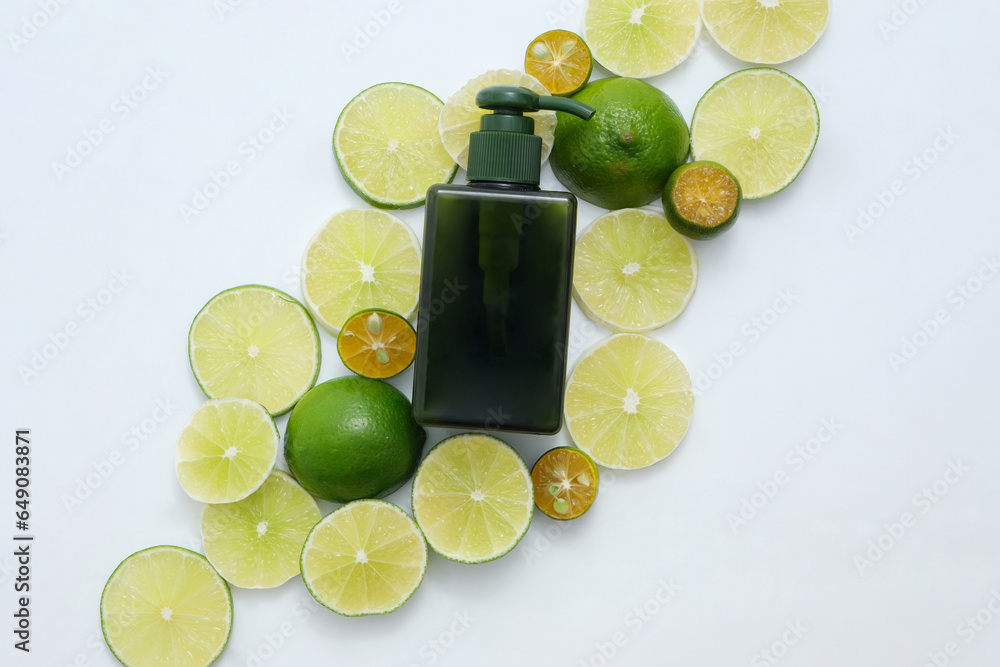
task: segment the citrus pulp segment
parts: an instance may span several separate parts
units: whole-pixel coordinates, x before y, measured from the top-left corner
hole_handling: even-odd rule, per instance
[[[337,347],[341,360],[348,369],[357,374],[367,378],[384,379],[398,375],[412,364],[416,350],[416,333],[409,321],[396,313],[379,309],[368,309],[355,314],[345,324],[338,335]]]
[[[274,416],[287,412],[304,393],[314,385],[319,372],[321,357],[319,338],[315,325],[305,308],[288,294],[272,288],[256,285],[248,285],[224,291],[212,298],[195,317],[190,329],[188,342],[190,363],[197,381],[208,398],[238,397],[253,400],[261,404]]]
[[[597,496],[599,477],[598,470],[593,460],[581,450],[570,447],[557,447],[543,454],[532,468],[531,475],[534,487],[535,504],[543,513],[552,518],[560,520],[568,520],[577,518],[589,510]]]
[[[245,498],[259,488],[267,478],[275,463],[279,444],[279,434],[271,417],[261,405],[247,399],[226,398],[209,400],[199,407],[181,433],[176,452],[176,469],[178,480],[187,494],[196,500],[207,503],[231,503]]]
[[[709,160],[725,165],[739,181],[745,199],[757,199],[770,196],[785,188],[797,178],[809,160],[818,140],[820,124],[818,108],[812,95],[802,83],[784,72],[771,68],[752,68],[734,73],[717,82],[699,101],[692,120],[692,152],[696,160]]]
[[[301,281],[305,303],[320,325],[336,336],[348,318],[363,309],[378,308],[389,310],[410,318],[417,306],[421,258],[418,240],[409,225],[384,211],[351,209],[335,214],[319,229],[307,246],[303,259]]]
[[[599,464],[609,468],[630,469],[645,467],[661,460],[672,453],[687,431],[694,405],[694,399],[690,377],[685,367],[667,345],[638,334],[616,334],[600,342],[584,354],[571,374],[566,388],[565,413],[569,433],[575,444]]]
[[[778,64],[800,56],[812,47],[825,30],[829,18],[830,0],[701,0],[701,13],[709,32],[722,48],[735,57],[748,62],[767,64]]]
[[[580,90],[588,81],[592,73],[593,61],[590,50],[582,38],[574,33],[566,30],[551,30],[542,34],[530,43],[525,53],[525,72],[537,78],[552,95],[569,96]]]
[[[343,506],[320,521],[309,535],[301,555],[301,569],[306,587],[316,600],[331,610],[346,616],[357,616],[388,613],[400,607],[411,597],[422,581],[427,566],[427,550],[425,541],[414,521],[397,506],[379,500],[358,500]]]
[[[102,593],[100,611],[102,631],[111,653],[126,667],[157,665],[176,667],[205,667],[216,661],[228,642],[233,620],[233,605],[228,585],[203,556],[182,548],[171,546],[157,546],[135,553],[124,560],[111,575]]]
[[[438,129],[438,122],[443,103],[427,90],[410,84],[392,82],[376,85],[363,91],[348,103],[338,119],[333,136],[333,145],[338,164],[347,182],[368,203],[382,208],[403,209],[419,206],[425,201],[427,189],[433,184],[451,182],[458,168],[443,146]]]
[[[598,62],[611,72],[620,76],[642,78],[652,77],[669,71],[686,59],[694,49],[700,35],[702,23],[697,0],[590,0],[584,16],[583,35]]]
[[[672,174],[664,190],[663,196],[664,212],[671,225],[675,230],[689,238],[704,240],[717,236],[734,224],[739,214],[742,198],[742,193],[739,183],[730,171],[716,162],[698,161],[683,165]]]
[[[528,530],[533,510],[533,486],[527,467],[516,451],[503,441],[485,434],[470,433],[453,436],[442,441],[429,452],[418,469],[412,487],[413,515],[431,547],[443,557],[465,563],[481,563],[499,558],[513,549]]]
[[[300,573],[300,556],[306,537],[322,516],[315,501],[288,473],[275,469],[260,488],[243,500],[232,503],[208,505],[203,513],[201,526],[205,552],[208,559],[229,583],[244,588],[270,588],[278,586]]]
[[[697,259],[690,242],[673,230],[663,215],[640,209],[624,209],[601,216],[577,239],[573,281],[573,295],[583,311],[593,320],[616,331],[629,332],[645,332],[661,327],[677,318],[685,308],[695,290],[698,272]]]

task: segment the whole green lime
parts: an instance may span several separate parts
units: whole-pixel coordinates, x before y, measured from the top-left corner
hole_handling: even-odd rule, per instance
[[[678,108],[670,97],[657,88],[638,79],[615,77],[592,82],[572,98],[594,108],[596,112],[589,122],[559,111],[550,163],[555,175],[564,186],[580,198],[607,209],[639,207],[659,198],[672,172],[686,161],[691,146],[688,127]]]
[[[413,475],[420,459],[427,432],[414,420],[410,403],[406,396],[389,384],[361,377],[341,377],[315,386],[295,405],[289,418],[285,435],[284,451],[289,470],[307,491],[318,498],[343,503],[359,499],[382,497],[397,489]]]

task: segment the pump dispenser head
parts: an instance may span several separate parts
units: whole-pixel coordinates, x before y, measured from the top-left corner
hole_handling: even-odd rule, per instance
[[[467,176],[469,181],[491,181],[538,186],[541,161],[542,139],[534,134],[534,120],[523,113],[544,110],[564,111],[588,121],[594,115],[595,109],[574,100],[562,97],[541,96],[526,88],[514,86],[492,86],[481,89],[476,96],[476,105],[494,113],[481,116],[480,130],[471,133]]]

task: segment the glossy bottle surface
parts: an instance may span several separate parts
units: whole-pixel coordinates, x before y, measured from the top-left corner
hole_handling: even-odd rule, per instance
[[[414,416],[423,425],[551,434],[561,429],[577,200],[570,193],[437,185],[428,192],[425,225],[413,397]]]

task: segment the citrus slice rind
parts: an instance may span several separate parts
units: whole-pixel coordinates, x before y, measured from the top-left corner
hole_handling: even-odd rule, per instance
[[[445,558],[463,563],[474,564],[495,560],[510,552],[524,536],[530,524],[534,506],[532,481],[525,463],[514,449],[498,438],[478,433],[467,433],[449,437],[439,443],[427,454],[415,475],[412,490],[412,502],[414,517],[432,549]]]
[[[674,230],[663,215],[642,209],[623,209],[603,215],[593,222],[576,241],[573,286],[574,298],[589,318],[615,331],[624,332],[646,332],[662,327],[677,318],[690,301],[697,283],[698,261],[690,242]]]
[[[583,355],[570,375],[565,395],[565,416],[569,434],[574,443],[602,466],[615,469],[634,469],[652,465],[671,454],[687,432],[694,404],[691,380],[686,368],[667,346],[654,339],[636,334],[617,334],[599,342]]]
[[[386,379],[397,375],[407,369],[414,361],[416,350],[416,333],[409,321],[399,314],[380,309],[366,309],[352,316],[342,327],[337,340],[338,353],[346,368],[361,376],[376,379]]]
[[[772,0],[768,2],[761,0],[700,0],[702,18],[709,32],[717,43],[729,54],[743,61],[764,64],[777,64],[794,59],[809,50],[824,33],[829,20],[830,0]]]
[[[412,595],[422,582],[427,567],[427,550],[425,541],[415,522],[399,507],[381,500],[359,500],[344,505],[320,521],[308,536],[301,557],[301,568],[304,582],[311,595],[322,605],[343,616],[358,616],[389,613],[401,607]]]
[[[589,510],[597,496],[599,480],[599,472],[593,460],[581,450],[570,447],[557,447],[544,453],[536,462],[531,471],[536,506],[546,515],[557,520],[570,520],[580,517]]]
[[[613,74],[626,77],[645,78],[656,76],[669,71],[681,63],[695,50],[701,31],[702,23],[697,0],[590,0],[584,15],[583,35],[596,60]]]
[[[419,242],[410,226],[389,213],[372,209],[350,209],[334,215],[322,225],[310,241],[304,253],[301,272],[301,283],[305,305],[323,328],[336,336],[347,319],[359,311],[370,308],[381,308],[410,318],[417,307],[421,258]]]
[[[107,582],[101,595],[100,610],[102,631],[110,651],[125,667],[142,667],[150,664],[150,656],[155,656],[157,664],[181,667],[206,667],[216,661],[226,646],[232,629],[233,607],[229,586],[204,557],[189,550],[173,546],[157,546],[133,554],[120,563]]]
[[[277,469],[272,471],[261,487],[240,502],[208,505],[203,512],[201,526],[205,553],[210,562],[230,584],[243,588],[274,588],[300,573],[300,556],[306,537],[322,516],[316,502],[288,473]]]
[[[710,160],[726,166],[737,178],[745,199],[758,199],[770,196],[784,189],[796,179],[808,163],[818,140],[820,125],[818,108],[812,94],[801,82],[780,70],[763,67],[748,69],[733,73],[714,84],[698,103],[691,123],[692,151],[695,160]]]
[[[446,102],[440,116],[439,125],[440,135],[446,149],[453,159],[464,169],[468,169],[468,151],[471,132],[480,130],[480,116],[492,112],[479,108],[475,102],[476,94],[485,87],[495,85],[508,85],[525,87],[540,95],[550,95],[544,85],[531,75],[515,70],[500,69],[488,71],[470,80]],[[552,148],[556,117],[554,111],[541,111],[524,114],[534,119],[535,128],[534,133],[542,139],[542,165],[546,161]]]
[[[525,72],[538,79],[552,95],[569,96],[577,92],[589,81],[593,67],[593,59],[589,48],[583,39],[574,33],[566,30],[550,30],[535,38],[526,49],[525,58]]]
[[[423,88],[409,84],[392,82],[373,86],[361,92],[347,104],[338,119],[333,137],[335,155],[342,173],[350,186],[367,202],[380,208],[397,209],[413,208],[424,203],[428,188],[435,183],[450,183],[457,172],[457,166],[443,146],[438,129],[438,121],[443,104],[441,100]]]
[[[280,440],[274,421],[262,406],[247,399],[225,398],[208,400],[199,407],[181,433],[176,450],[176,473],[182,488],[191,498],[207,503],[231,503],[244,499],[258,489],[268,477],[275,463]]]
[[[319,373],[321,358],[319,337],[312,319],[302,304],[280,290],[260,285],[247,285],[223,291],[212,298],[199,312],[192,323],[188,337],[189,359],[196,381],[209,398],[237,397],[253,400],[263,405],[273,417],[288,411],[315,383]]]

